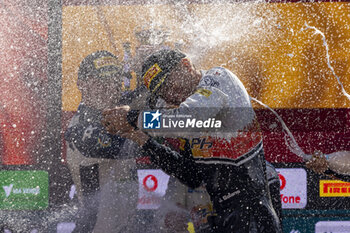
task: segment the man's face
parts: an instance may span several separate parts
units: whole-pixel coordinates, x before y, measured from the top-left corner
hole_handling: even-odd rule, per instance
[[[114,107],[116,105],[120,98],[122,90],[122,84],[121,77],[114,76],[116,77],[111,77],[95,78],[93,77],[89,78],[85,81],[86,85],[85,91],[83,91],[84,98],[89,100],[93,107],[97,109],[102,109]]]
[[[167,75],[166,82],[160,88],[158,92],[159,96],[162,98],[169,104],[179,105],[181,103],[188,97],[192,94],[191,76],[187,69],[180,63]]]

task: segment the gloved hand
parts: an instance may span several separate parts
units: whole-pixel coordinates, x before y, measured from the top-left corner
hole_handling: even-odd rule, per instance
[[[329,168],[327,159],[326,158],[322,152],[317,151],[312,155],[312,159],[306,162],[306,167],[311,170],[318,174],[322,174]]]
[[[126,138],[135,142],[141,147],[145,144],[150,137],[146,134],[139,130],[131,129],[133,130],[127,131],[129,132],[125,132],[121,134],[120,135],[120,136]]]
[[[112,109],[108,109],[103,111],[102,116],[103,114],[103,118],[101,121],[102,124],[110,134],[120,134],[118,135],[132,131],[134,128],[128,123],[127,119],[127,115],[130,110],[130,106],[125,105],[124,106],[116,107]]]

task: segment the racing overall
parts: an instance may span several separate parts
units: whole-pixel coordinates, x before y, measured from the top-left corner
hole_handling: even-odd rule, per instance
[[[214,210],[216,215],[209,218],[210,226],[209,232],[282,232],[279,219],[272,205],[266,177],[266,168],[263,149],[262,135],[253,109],[251,105],[249,96],[240,80],[229,71],[220,67],[208,70],[202,77],[195,93],[189,97],[175,109],[160,110],[162,117],[169,116],[191,116],[190,121],[186,123],[188,128],[180,130],[167,130],[167,136],[162,132],[155,130],[147,131],[152,136],[162,135],[168,137],[178,138],[181,150],[178,152],[158,143],[154,139],[150,139],[143,147],[146,153],[150,155],[152,162],[158,165],[166,172],[176,177],[182,182],[192,188],[196,188],[204,184],[213,204]],[[217,125],[220,129],[211,131],[207,128],[194,129],[193,126],[203,126],[206,121],[212,126],[220,121],[221,123]],[[138,124],[140,128],[144,120],[140,114]],[[196,121],[202,121],[198,125]]]
[[[138,223],[131,221],[136,214],[138,184],[136,176],[136,169],[135,156],[137,156],[137,145],[131,141],[121,138],[116,135],[111,135],[106,132],[100,122],[101,115],[100,111],[88,107],[83,104],[80,104],[77,112],[73,117],[65,134],[65,138],[67,142],[67,163],[70,169],[74,183],[76,187],[77,194],[80,205],[78,216],[74,232],[133,232]]]

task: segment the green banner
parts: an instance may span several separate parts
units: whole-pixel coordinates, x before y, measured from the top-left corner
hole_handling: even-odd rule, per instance
[[[0,209],[17,210],[39,210],[48,208],[49,196],[49,189],[48,191],[49,183],[48,172],[44,171],[32,171],[0,171],[0,197],[1,201],[0,205]]]

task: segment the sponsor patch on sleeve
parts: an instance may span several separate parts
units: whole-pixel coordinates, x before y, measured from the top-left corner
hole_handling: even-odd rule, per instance
[[[200,84],[201,84],[205,86],[209,86],[216,87],[216,88],[220,86],[220,84],[216,79],[216,78],[210,75],[207,75],[202,79]]]
[[[202,95],[208,98],[212,93],[212,91],[202,88],[200,88],[195,92]]]
[[[104,148],[111,146],[112,140],[109,136],[104,134],[100,134],[98,138],[98,142],[101,147]]]
[[[148,89],[149,87],[151,82],[154,77],[156,77],[156,75],[160,73],[162,70],[156,62],[152,67],[149,68],[143,77],[144,83],[145,84]]]

